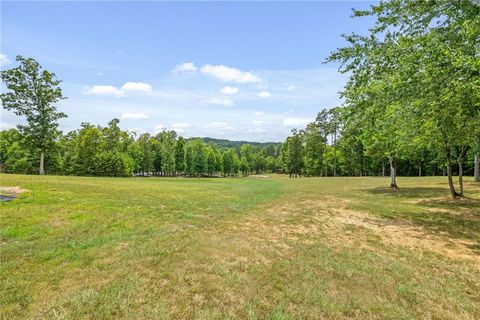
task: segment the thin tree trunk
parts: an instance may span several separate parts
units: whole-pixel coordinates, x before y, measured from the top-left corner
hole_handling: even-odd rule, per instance
[[[418,174],[420,178],[422,175],[422,161],[419,161],[419,173]]]
[[[463,197],[463,165],[461,160],[458,161],[459,173],[459,196]]]
[[[462,148],[462,149],[457,159],[458,166],[459,170],[459,196],[463,197],[463,161],[465,154],[465,148]]]
[[[384,160],[382,160],[382,176],[385,177],[386,170]]]
[[[390,170],[390,187],[394,190],[398,189],[398,187],[396,181],[396,161],[394,157],[395,156],[389,156]]]
[[[446,143],[445,144],[445,149],[447,161],[447,173],[449,186],[450,192],[453,198],[455,198],[459,196],[459,194],[455,191],[455,187],[453,182],[452,171],[452,167],[451,154],[450,149]]]
[[[42,147],[40,154],[40,158],[39,173],[40,175],[44,175],[44,151]]]
[[[476,182],[480,182],[480,157],[479,153],[476,153],[474,159],[474,181]]]

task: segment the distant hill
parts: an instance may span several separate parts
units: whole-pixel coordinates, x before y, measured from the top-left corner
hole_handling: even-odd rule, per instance
[[[224,139],[219,139],[207,137],[197,137],[207,143],[213,142],[214,143],[221,148],[234,148],[239,149],[242,145],[246,144],[250,144],[254,147],[261,147],[261,148],[265,147],[269,145],[272,145],[276,147],[282,143],[278,142],[259,142],[239,141],[235,141]],[[190,140],[195,138],[190,138],[186,140]]]

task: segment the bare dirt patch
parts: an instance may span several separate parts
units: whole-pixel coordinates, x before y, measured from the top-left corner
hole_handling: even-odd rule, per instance
[[[347,214],[340,214],[336,216],[337,221],[346,225],[355,225],[367,229],[380,237],[383,242],[390,245],[406,247],[410,249],[425,251],[429,251],[456,259],[460,258],[463,259],[474,260],[480,263],[480,256],[470,249],[475,243],[463,240],[453,238],[440,234],[433,234],[427,231],[423,228],[405,220],[389,220],[372,218],[362,213],[356,212]]]
[[[326,198],[319,199],[307,199],[290,203],[277,203],[265,210],[265,214],[249,218],[234,226],[232,231],[240,235],[247,236],[258,248],[274,250],[275,253],[287,258],[295,253],[295,244],[313,245],[320,237],[325,241],[335,247],[354,246],[371,251],[376,249],[369,243],[369,239],[374,239],[390,246],[399,246],[422,252],[430,252],[453,259],[462,259],[474,261],[480,266],[480,255],[473,250],[477,243],[452,237],[444,233],[431,233],[423,227],[404,219],[391,220],[378,218],[364,212],[346,209],[351,200],[331,197]]]
[[[15,187],[0,187],[0,194],[10,196],[17,196],[17,195],[25,192],[29,192],[31,190],[25,189],[23,189],[18,186],[13,186]]]
[[[16,186],[14,187],[0,187],[0,201],[9,201],[13,200],[20,194],[24,192],[30,191],[30,190],[19,188],[21,187]]]

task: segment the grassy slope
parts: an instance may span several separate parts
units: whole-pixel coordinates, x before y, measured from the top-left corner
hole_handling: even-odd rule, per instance
[[[444,197],[447,192],[444,178],[404,178],[399,180],[401,189],[394,193],[384,187],[386,180],[379,178],[335,178],[290,180],[282,177],[233,179],[124,179],[1,175],[1,184],[33,190],[13,202],[1,204],[1,316],[5,318],[209,318],[372,318],[409,319],[413,318],[470,319],[480,318],[480,202],[480,187],[472,184],[466,187],[472,200],[453,202]]]

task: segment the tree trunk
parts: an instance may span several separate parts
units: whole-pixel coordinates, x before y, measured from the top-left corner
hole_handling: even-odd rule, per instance
[[[390,187],[394,190],[398,189],[398,187],[396,181],[396,169],[397,171],[396,165],[396,161],[394,157],[395,156],[389,156],[390,170],[390,177],[391,181],[390,183]]]
[[[420,178],[422,175],[422,161],[419,161],[419,171],[418,174]]]
[[[385,177],[386,170],[384,160],[382,160],[382,176]]]
[[[40,175],[44,175],[44,150],[42,147],[40,154],[40,158],[39,173]]]
[[[479,153],[476,153],[474,159],[474,181],[476,182],[480,182],[480,157]]]
[[[452,171],[452,165],[450,148],[446,145],[445,148],[446,155],[447,161],[447,173],[449,186],[450,192],[453,198],[455,198],[459,196],[459,194],[455,191],[455,187],[453,182]]]
[[[462,148],[461,152],[460,152],[458,157],[457,160],[459,171],[459,196],[463,197],[463,161],[465,154],[465,148]]]
[[[459,173],[459,196],[463,197],[463,165],[462,160],[460,160],[458,161]]]

